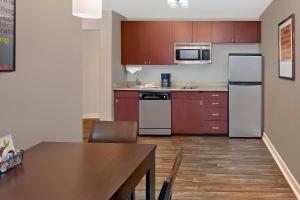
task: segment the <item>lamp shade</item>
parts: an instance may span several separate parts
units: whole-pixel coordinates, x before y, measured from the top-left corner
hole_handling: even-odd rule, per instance
[[[102,16],[102,0],[72,0],[72,6],[73,10],[72,12],[74,16],[82,18],[87,18],[94,19],[101,18]]]

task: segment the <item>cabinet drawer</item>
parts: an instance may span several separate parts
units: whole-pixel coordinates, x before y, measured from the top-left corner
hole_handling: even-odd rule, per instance
[[[204,106],[208,108],[226,108],[228,107],[228,103],[227,101],[229,100],[225,99],[205,99],[203,102]]]
[[[204,126],[205,133],[210,134],[227,134],[228,132],[228,125],[227,121],[206,121]]]
[[[138,100],[139,96],[139,92],[137,91],[115,91],[115,98],[137,98]]]
[[[202,99],[203,97],[203,93],[201,92],[172,92],[172,98],[175,99]]]
[[[223,100],[227,100],[228,94],[227,92],[207,92],[203,93],[204,100],[205,99],[212,99],[212,100],[216,99]]]
[[[213,121],[227,121],[228,117],[227,110],[226,108],[205,108],[204,111],[204,120]]]

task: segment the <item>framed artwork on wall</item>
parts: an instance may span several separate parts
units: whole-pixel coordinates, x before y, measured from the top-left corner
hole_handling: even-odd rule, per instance
[[[8,72],[15,71],[15,58],[16,48],[15,50],[16,42],[16,32],[15,34],[16,26],[16,0],[0,0],[0,72]]]
[[[279,38],[278,36],[279,62],[279,78],[291,80],[295,80],[295,15],[293,14],[280,23],[278,25],[278,30]]]

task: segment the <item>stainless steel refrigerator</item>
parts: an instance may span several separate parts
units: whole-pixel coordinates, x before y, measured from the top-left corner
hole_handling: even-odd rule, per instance
[[[230,54],[229,57],[229,136],[232,137],[250,138],[252,137],[257,138],[262,137],[262,69],[262,58],[261,54]]]

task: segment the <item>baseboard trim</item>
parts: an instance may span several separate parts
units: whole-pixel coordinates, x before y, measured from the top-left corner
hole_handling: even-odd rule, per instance
[[[88,114],[83,114],[83,119],[99,119],[99,113],[90,113]]]
[[[288,183],[295,194],[298,200],[300,200],[300,188],[299,184],[293,175],[284,161],[274,146],[266,133],[264,133],[263,138],[263,140],[273,157],[280,169]]]

